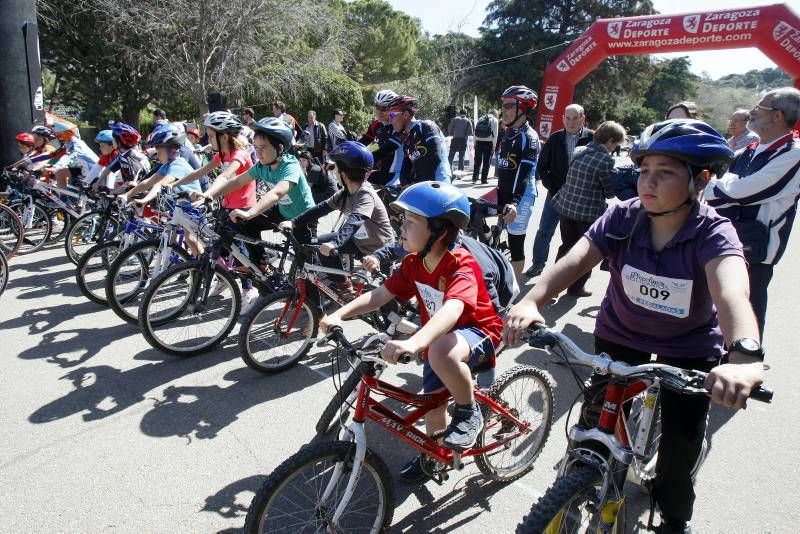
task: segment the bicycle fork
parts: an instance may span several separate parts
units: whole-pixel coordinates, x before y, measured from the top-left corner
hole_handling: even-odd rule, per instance
[[[352,465],[348,480],[347,485],[340,501],[337,506],[335,512],[331,518],[329,527],[336,527],[340,518],[352,497],[365,462],[365,458],[367,450],[366,437],[364,426],[364,422],[354,422],[346,428],[346,429],[355,445],[355,450],[352,460]],[[347,460],[346,458],[335,466],[334,471],[324,491],[320,502],[325,502],[331,497],[341,478],[344,473]]]

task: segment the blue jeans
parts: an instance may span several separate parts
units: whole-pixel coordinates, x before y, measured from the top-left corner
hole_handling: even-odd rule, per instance
[[[543,209],[538,228],[534,241],[533,250],[533,261],[534,265],[546,265],[550,247],[550,243],[558,225],[560,215],[552,206],[552,194],[548,191],[543,205]]]

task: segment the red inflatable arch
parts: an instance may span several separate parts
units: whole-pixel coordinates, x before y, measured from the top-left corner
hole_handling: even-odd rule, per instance
[[[609,56],[756,47],[772,60],[795,81],[795,86],[800,88],[800,18],[784,4],[674,15],[657,15],[597,20],[564,52],[546,68],[540,95],[540,105],[535,128],[545,140],[553,131],[563,128],[562,118],[565,107],[572,102],[575,85]]]

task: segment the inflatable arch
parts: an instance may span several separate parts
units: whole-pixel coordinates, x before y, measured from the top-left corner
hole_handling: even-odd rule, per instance
[[[556,59],[548,65],[544,74],[536,123],[536,128],[542,138],[547,139],[553,131],[563,128],[562,118],[565,107],[572,102],[575,86],[579,82],[609,56],[757,47],[795,81],[795,86],[800,88],[800,18],[784,4],[764,6],[673,15],[656,15],[597,20]]]

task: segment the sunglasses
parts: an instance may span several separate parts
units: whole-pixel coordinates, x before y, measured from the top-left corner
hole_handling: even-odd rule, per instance
[[[388,114],[389,119],[393,119],[399,116],[404,112],[401,111],[393,111]]]

